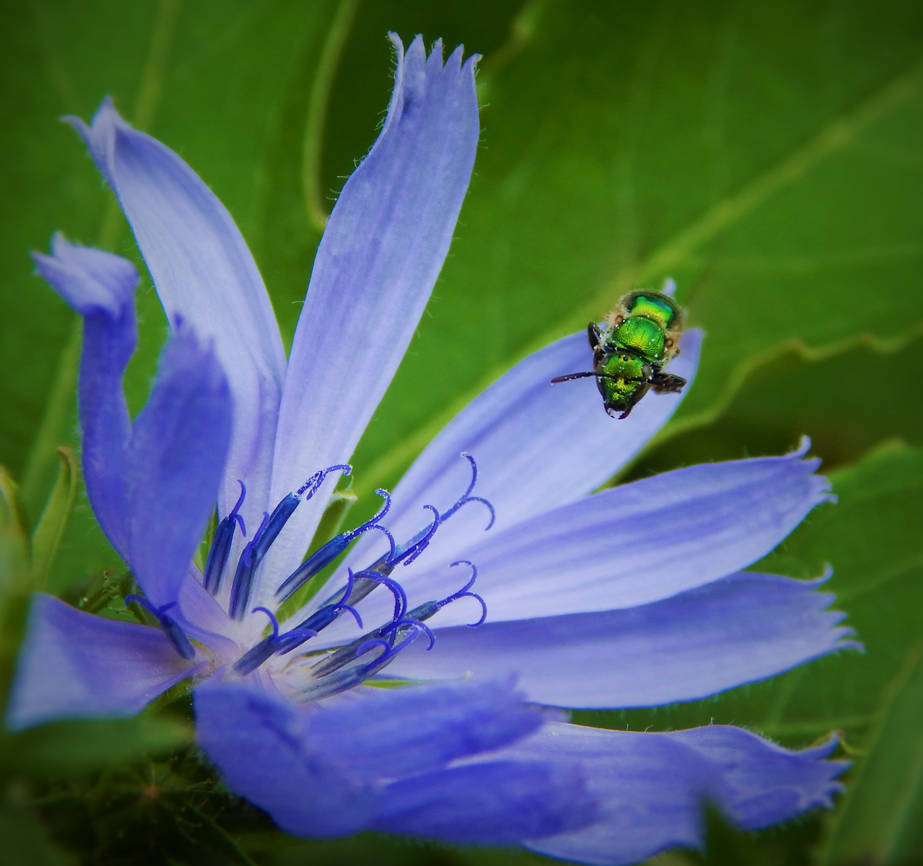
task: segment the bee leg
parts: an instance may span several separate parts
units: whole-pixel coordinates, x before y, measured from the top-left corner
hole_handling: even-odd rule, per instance
[[[600,331],[598,325],[593,322],[589,322],[587,328],[588,341],[592,350],[596,352],[600,344]]]
[[[588,342],[593,353],[594,365],[598,367],[601,364],[604,357],[604,350],[601,342],[602,334],[597,324],[591,321],[587,328]]]
[[[651,377],[650,384],[652,389],[658,393],[676,393],[680,392],[687,382],[684,378],[668,373],[657,372]]]

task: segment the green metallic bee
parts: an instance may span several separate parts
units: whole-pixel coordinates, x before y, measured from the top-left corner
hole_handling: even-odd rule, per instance
[[[663,367],[679,353],[678,341],[683,329],[683,312],[671,297],[659,292],[642,290],[626,294],[602,322],[588,324],[588,336],[593,355],[594,370],[559,376],[550,381],[555,383],[594,376],[607,414],[624,419],[650,388],[659,393],[680,392],[686,383],[685,379],[662,371]]]

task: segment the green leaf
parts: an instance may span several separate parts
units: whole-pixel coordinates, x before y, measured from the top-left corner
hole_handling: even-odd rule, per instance
[[[921,213],[915,192],[921,173],[919,4],[895,0],[876,6],[838,4],[809,16],[795,2],[771,7],[721,0],[689,7],[660,3],[639,6],[478,0],[461,6],[389,0],[373,4],[158,3],[114,4],[98,0],[76,7],[26,7],[7,16],[0,46],[23,67],[10,108],[21,119],[0,152],[10,229],[0,241],[7,290],[0,298],[0,314],[16,325],[0,348],[6,404],[19,407],[0,429],[0,448],[23,478],[30,505],[48,482],[48,447],[73,438],[74,319],[51,291],[29,275],[28,249],[43,248],[52,229],[135,256],[123,223],[71,131],[55,124],[60,113],[89,115],[107,92],[131,120],[176,148],[227,203],[256,253],[286,334],[293,331],[319,232],[319,210],[372,141],[390,86],[386,29],[437,36],[485,54],[480,73],[484,143],[453,248],[417,338],[357,457],[357,494],[390,482],[453,412],[524,353],[606,311],[623,290],[674,274],[692,321],[709,331],[702,371],[677,424],[710,417],[761,366],[795,344],[824,351],[865,334],[886,344],[919,332],[923,302],[913,288],[921,254]],[[142,353],[128,378],[130,403],[141,406],[162,335],[162,319],[149,285],[140,290]],[[63,543],[85,572],[111,562],[112,555],[83,508]],[[898,412],[914,411],[895,375],[877,384]],[[838,396],[838,411],[854,410],[860,394]],[[802,432],[790,419],[787,441]]]
[[[77,496],[79,481],[79,469],[73,453],[68,447],[58,447],[57,453],[61,461],[58,479],[32,536],[32,566],[35,588],[40,588],[44,583],[56,555]]]
[[[3,862],[8,866],[72,866],[77,862],[76,858],[58,848],[49,838],[30,810],[21,804],[5,803],[0,806],[0,837],[3,841]]]
[[[887,699],[881,709],[878,722],[869,742],[869,750],[850,782],[848,794],[834,821],[831,836],[822,861],[825,866],[857,862],[887,866],[898,866],[909,863],[923,850],[923,738],[920,733],[923,714],[923,643],[919,643],[887,690]]]
[[[77,775],[148,756],[167,753],[190,742],[192,733],[188,725],[163,715],[146,714],[129,719],[95,719],[54,722],[38,726],[17,734],[5,734],[0,742],[0,764],[4,773],[37,778],[59,778]]]
[[[700,374],[675,423],[689,423],[725,403],[749,373],[794,344],[825,351],[864,334],[886,342],[920,332],[923,297],[916,289],[923,215],[915,200],[923,170],[919,33],[921,9],[909,3],[839,4],[809,16],[797,2],[771,5],[718,2],[704,4],[524,4],[529,24],[512,30],[509,50],[485,54],[482,72],[484,142],[457,238],[421,330],[359,456],[376,459],[365,473],[357,470],[357,488],[388,483],[455,410],[517,357],[603,314],[624,291],[674,275],[692,323],[708,333]],[[915,412],[899,376],[877,383],[900,410]],[[839,404],[840,411],[860,411],[863,394],[852,393]],[[788,441],[801,433],[789,417]]]

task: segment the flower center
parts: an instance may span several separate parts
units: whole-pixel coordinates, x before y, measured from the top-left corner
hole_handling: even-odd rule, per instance
[[[260,612],[267,616],[272,630],[242,655],[231,667],[241,677],[253,672],[273,657],[289,655],[317,636],[346,612],[364,629],[357,604],[383,585],[395,599],[390,621],[325,654],[307,669],[306,683],[292,697],[311,701],[352,687],[377,674],[418,637],[425,635],[431,650],[436,638],[425,622],[445,606],[466,597],[480,604],[481,616],[470,625],[475,628],[486,620],[487,608],[483,598],[472,589],[477,577],[477,567],[468,560],[453,561],[450,567],[467,565],[472,575],[461,588],[444,598],[427,601],[408,610],[407,594],[392,574],[398,566],[408,567],[424,552],[441,526],[468,503],[478,502],[490,512],[486,530],[494,524],[494,508],[487,499],[472,494],[479,475],[474,457],[463,452],[471,467],[471,477],[465,492],[443,513],[431,504],[423,507],[432,514],[429,523],[401,545],[382,522],[391,509],[391,495],[381,488],[376,491],[383,501],[378,513],[357,527],[335,535],[307,557],[302,564],[278,584],[273,597],[277,608],[346,551],[355,538],[371,530],[384,534],[389,551],[361,570],[347,569],[347,582],[293,627],[282,630],[273,610],[264,606],[249,608],[252,586],[264,558],[300,503],[313,498],[329,474],[337,471],[349,476],[353,467],[340,463],[314,473],[300,488],[286,495],[264,519],[238,557],[230,592],[228,615],[239,621],[248,613]],[[247,492],[241,481],[241,495],[229,514],[218,523],[203,574],[203,585],[214,596],[219,593],[237,529],[246,537],[246,527],[239,512]],[[164,609],[154,611],[146,601],[136,597],[156,618],[182,657],[191,659],[196,651],[185,634]],[[310,648],[299,655],[311,655]]]

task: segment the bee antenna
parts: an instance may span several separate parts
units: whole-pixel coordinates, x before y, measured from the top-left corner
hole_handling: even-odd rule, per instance
[[[549,382],[555,384],[581,378],[586,378],[590,377],[615,380],[621,378],[611,374],[592,371],[588,371],[569,374],[552,378]]]

